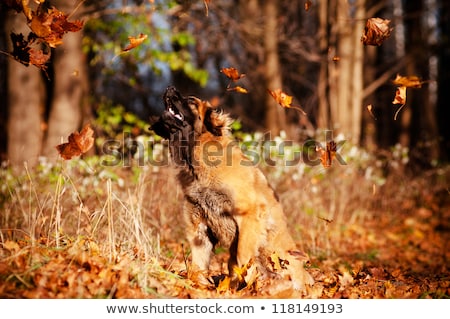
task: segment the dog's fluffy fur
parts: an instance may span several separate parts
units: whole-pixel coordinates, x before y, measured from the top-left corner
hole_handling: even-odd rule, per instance
[[[229,248],[230,256],[228,267],[231,276],[235,266],[243,267],[251,260],[256,261],[260,272],[264,274],[274,274],[270,264],[275,255],[284,263],[280,275],[289,275],[296,289],[304,290],[305,285],[314,283],[312,278],[303,267],[303,263],[295,258],[296,246],[288,231],[285,215],[273,189],[269,185],[263,173],[249,162],[231,136],[229,127],[231,120],[228,115],[216,111],[206,102],[194,97],[184,97],[173,87],[169,87],[164,94],[165,112],[155,120],[151,127],[157,134],[169,140],[171,156],[180,169],[178,176],[185,195],[183,211],[186,224],[186,234],[191,247],[193,265],[203,271],[208,271],[212,250],[217,243]]]

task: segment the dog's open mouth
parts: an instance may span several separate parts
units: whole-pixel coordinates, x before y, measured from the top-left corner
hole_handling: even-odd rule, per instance
[[[184,120],[184,116],[180,113],[179,113],[177,109],[171,106],[168,106],[167,111],[176,119],[182,122]]]
[[[184,116],[181,112],[181,108],[183,107],[184,99],[181,95],[174,87],[171,86],[167,88],[167,89],[164,96],[164,101],[166,109],[166,113],[167,111],[172,117],[181,122],[185,121],[184,120]]]

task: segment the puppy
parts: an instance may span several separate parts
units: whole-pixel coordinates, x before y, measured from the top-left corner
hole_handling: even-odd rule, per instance
[[[165,109],[161,116],[153,121],[151,128],[155,133],[168,140],[171,156],[179,169],[178,178],[184,192],[183,212],[186,225],[186,233],[191,249],[193,267],[207,273],[214,245],[219,244],[229,249],[230,255],[228,266],[229,272],[232,277],[235,266],[242,267],[252,260],[256,261],[258,269],[262,274],[269,275],[276,273],[281,276],[288,275],[292,281],[295,289],[305,291],[305,285],[311,285],[314,281],[304,268],[302,262],[294,257],[299,254],[292,238],[289,234],[285,217],[281,205],[262,172],[249,161],[242,152],[238,144],[231,138],[229,126],[232,122],[229,116],[214,110],[209,103],[192,96],[184,97],[173,87],[168,87],[163,97]],[[275,272],[272,266],[277,262],[283,266]],[[276,262],[272,258],[280,258]]]

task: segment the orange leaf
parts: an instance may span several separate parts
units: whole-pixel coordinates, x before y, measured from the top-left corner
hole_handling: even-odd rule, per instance
[[[369,45],[380,46],[384,40],[388,38],[390,34],[393,29],[389,27],[390,20],[379,18],[371,18],[367,20],[363,35],[362,34],[361,40],[364,45]]]
[[[399,86],[401,87],[397,87],[396,94],[392,103],[393,104],[401,104],[401,105],[396,112],[394,116],[394,120],[396,120],[399,113],[401,109],[405,106],[406,102],[406,91],[407,87],[405,86]]]
[[[147,38],[148,37],[146,34],[140,33],[138,37],[129,36],[128,38],[130,43],[121,51],[125,52],[129,51],[131,50],[142,44]]]
[[[231,279],[229,276],[226,276],[220,281],[216,289],[217,292],[220,293],[224,293],[228,291],[230,289]]]
[[[406,102],[406,91],[407,87],[405,86],[399,86],[401,87],[397,87],[397,88],[394,100],[393,100],[392,104],[405,104]]]
[[[29,58],[30,64],[34,65],[44,71],[47,69],[47,65],[46,65],[50,58],[50,53],[44,54],[42,50],[38,50],[31,48],[30,47],[29,54]]]
[[[410,76],[400,76],[398,73],[396,77],[393,81],[394,84],[398,86],[402,86],[406,88],[421,88],[422,84],[426,82],[425,81],[421,81],[420,78],[414,75]],[[395,103],[398,104],[400,103]]]
[[[312,6],[312,2],[308,0],[309,1],[305,1],[304,6],[305,11],[309,11],[310,7]]]
[[[36,36],[47,42],[50,47],[54,48],[62,43],[62,38],[65,33],[70,32],[76,32],[82,29],[83,22],[78,20],[71,22],[68,21],[68,16],[54,7],[46,10],[40,4],[36,10],[32,12],[32,18],[30,22],[30,28]]]
[[[227,91],[235,91],[239,93],[247,94],[248,92],[248,90],[240,86],[237,86],[233,87],[229,87],[228,86]]]
[[[332,140],[326,143],[326,149],[324,149],[320,146],[316,147],[316,151],[320,152],[320,159],[323,167],[328,169],[331,165],[336,153],[337,149],[336,143]]]
[[[306,114],[307,113],[303,111],[299,106],[295,106],[291,105],[293,97],[289,95],[288,95],[280,89],[277,89],[273,91],[268,89],[268,91],[270,94],[280,106],[287,108],[293,108],[298,110],[304,114],[305,116]]]
[[[233,67],[228,67],[230,68],[222,68],[220,71],[225,74],[228,78],[235,82],[244,77],[246,75],[244,74],[240,74],[238,70],[237,69]]]
[[[376,118],[373,112],[373,108],[372,104],[368,104],[370,105],[367,105],[367,109],[371,116],[376,120]]]
[[[71,134],[68,138],[68,142],[56,146],[56,148],[63,159],[68,160],[75,156],[79,156],[85,153],[93,146],[94,142],[94,132],[90,126],[90,124],[86,124],[80,133],[75,132]]]

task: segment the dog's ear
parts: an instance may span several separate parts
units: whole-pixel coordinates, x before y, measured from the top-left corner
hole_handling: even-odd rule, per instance
[[[207,109],[205,114],[204,125],[206,129],[214,135],[219,136],[224,136],[230,134],[230,126],[232,122],[231,118],[226,114],[215,110],[212,108]]]
[[[205,116],[207,115],[208,110],[212,110],[212,106],[211,105],[208,101],[203,101],[203,100],[199,103],[198,108],[198,110],[199,116],[201,120],[202,124],[205,120]]]
[[[197,100],[199,101],[196,106],[198,114],[198,118],[199,120],[195,122],[194,129],[194,130],[200,134],[207,130],[204,125],[207,114],[212,108],[209,102],[201,100]]]

